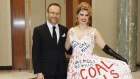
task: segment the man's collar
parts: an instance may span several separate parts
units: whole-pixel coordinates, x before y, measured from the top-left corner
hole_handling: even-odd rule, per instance
[[[58,24],[54,25],[53,26],[47,19],[47,24],[49,28],[52,28],[54,26],[57,28],[58,28]]]

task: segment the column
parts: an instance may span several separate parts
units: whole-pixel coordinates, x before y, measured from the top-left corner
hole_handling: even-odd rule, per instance
[[[137,35],[136,37],[137,33],[137,6],[138,0],[118,0],[118,19],[117,23],[118,27],[117,32],[118,32],[117,39],[118,37],[117,42],[117,52],[127,59],[129,63],[131,70],[132,71],[136,71],[136,67],[137,53]]]

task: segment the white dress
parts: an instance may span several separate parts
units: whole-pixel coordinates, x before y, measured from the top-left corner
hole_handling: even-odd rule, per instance
[[[72,28],[68,31],[70,32],[69,38],[70,36],[70,43],[73,49],[73,52],[70,58],[68,66],[67,75],[67,79],[132,79],[131,72],[129,67],[125,62],[118,60],[102,57],[95,55],[93,50],[95,45],[94,32],[97,30],[94,28],[92,28],[91,31],[85,34],[80,38],[82,39],[78,39],[78,37],[76,37],[74,29],[76,28]]]

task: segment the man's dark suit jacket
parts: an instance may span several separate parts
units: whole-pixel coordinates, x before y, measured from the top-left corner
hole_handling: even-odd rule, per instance
[[[33,63],[34,71],[35,75],[37,73],[42,73],[46,76],[59,75],[66,75],[67,69],[66,65],[67,65],[65,54],[65,42],[68,29],[67,31],[66,27],[62,26],[63,25],[58,24],[59,28],[60,36],[57,46],[54,46],[51,34],[47,25],[47,23],[44,24],[34,28],[33,39],[33,45],[32,49]],[[57,68],[59,68],[59,71],[57,71]],[[60,73],[55,73],[58,72]]]

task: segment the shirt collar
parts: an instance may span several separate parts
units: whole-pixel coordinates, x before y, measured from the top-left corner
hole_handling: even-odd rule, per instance
[[[53,27],[54,26],[57,28],[58,28],[58,24],[54,25],[53,26],[47,19],[47,24],[49,28],[49,29]]]

